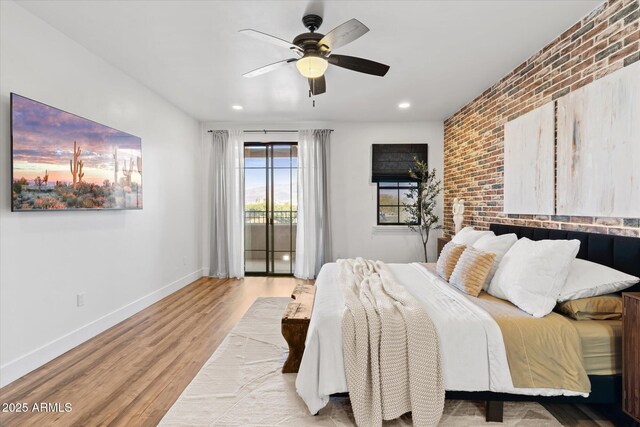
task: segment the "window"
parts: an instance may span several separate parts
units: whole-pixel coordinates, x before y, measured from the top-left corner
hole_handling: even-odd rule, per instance
[[[377,200],[377,214],[378,216],[377,225],[407,225],[410,219],[410,215],[405,211],[405,206],[414,206],[418,203],[416,196],[418,184],[415,182],[377,182],[377,188],[378,195]],[[409,223],[412,225],[418,225],[421,219],[417,218],[417,221]]]

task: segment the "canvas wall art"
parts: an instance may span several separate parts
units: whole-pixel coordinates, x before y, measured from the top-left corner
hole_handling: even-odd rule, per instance
[[[554,214],[554,194],[555,188],[554,173],[555,169],[554,124],[555,116],[553,103],[548,103],[505,124],[504,131],[504,212],[511,214]]]
[[[140,138],[13,93],[11,98],[12,172],[12,211],[57,210],[136,209],[142,209],[143,204],[142,177],[142,154]]]
[[[624,68],[566,95],[558,100],[557,134],[558,164],[557,182],[558,188],[557,213],[563,215],[640,218],[640,101],[640,62]]]

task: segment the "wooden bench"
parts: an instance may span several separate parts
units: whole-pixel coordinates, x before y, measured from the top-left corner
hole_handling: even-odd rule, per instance
[[[282,370],[283,373],[296,373],[298,372],[304,350],[306,337],[314,302],[315,294],[315,285],[298,283],[290,296],[294,299],[288,305],[282,317],[281,330],[283,336],[287,342],[289,347],[289,353]]]

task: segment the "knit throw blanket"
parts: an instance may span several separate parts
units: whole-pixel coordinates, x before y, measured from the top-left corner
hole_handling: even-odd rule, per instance
[[[430,318],[411,295],[401,286],[397,284],[384,263],[357,258],[353,259],[338,260],[340,279],[346,305],[342,323],[343,347],[345,370],[351,402],[356,422],[360,426],[381,426],[383,420],[392,420],[411,410],[414,426],[436,426],[442,416],[444,401],[444,388],[441,368],[438,336]]]

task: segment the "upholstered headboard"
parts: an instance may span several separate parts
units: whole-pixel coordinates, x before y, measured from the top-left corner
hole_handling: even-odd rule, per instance
[[[553,239],[578,239],[581,243],[577,257],[608,266],[617,270],[640,277],[640,238],[573,231],[529,227],[495,223],[490,225],[490,229],[497,235],[515,233],[519,238],[526,237],[532,240]],[[640,291],[640,284],[637,284],[625,291]]]

